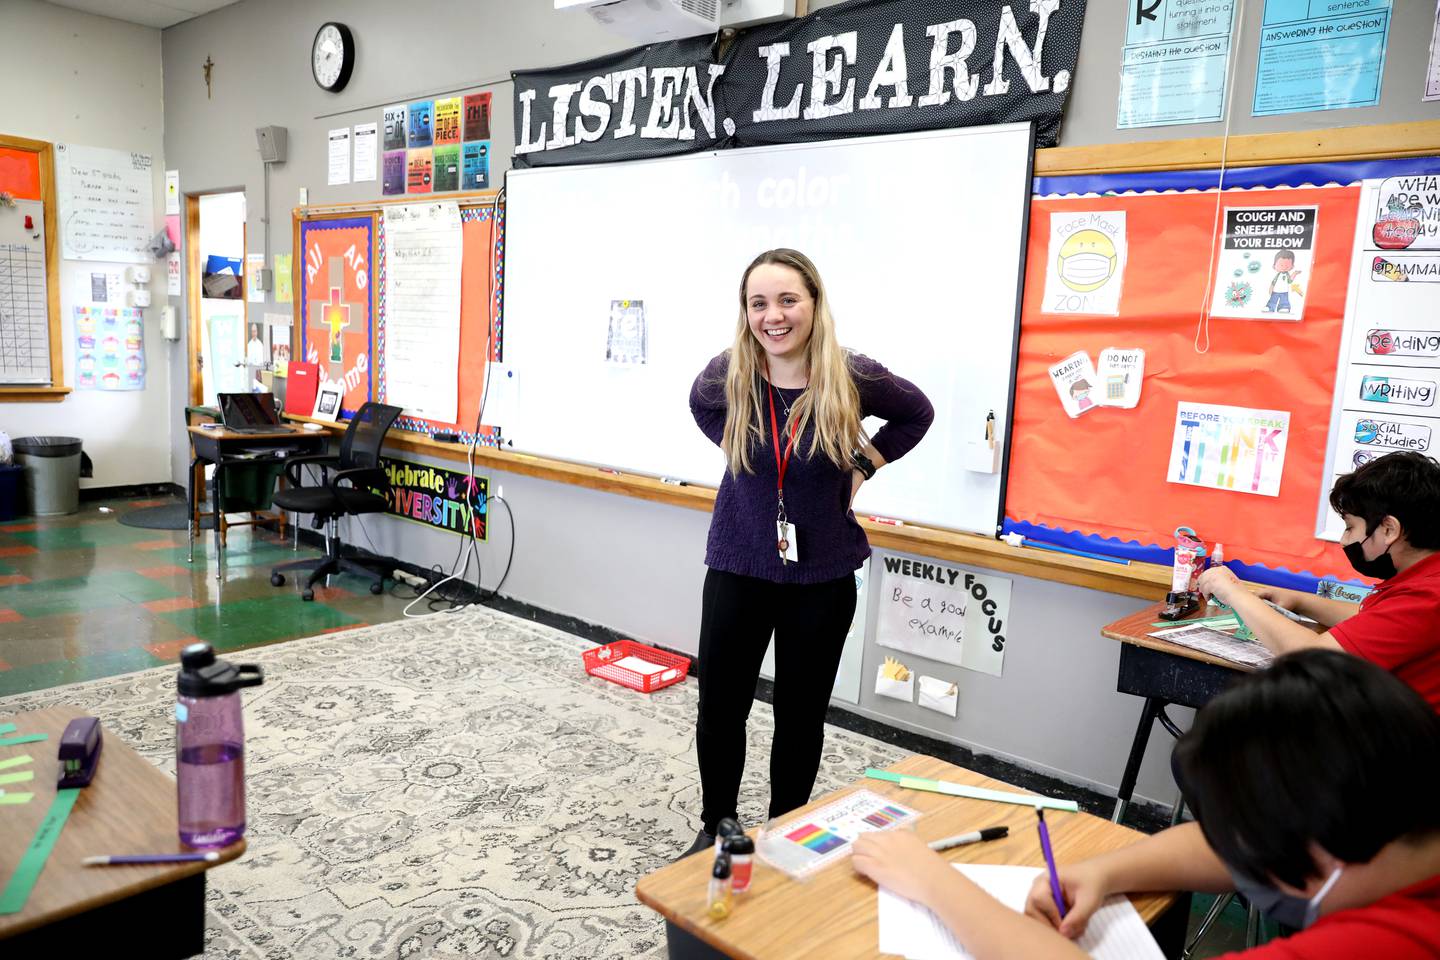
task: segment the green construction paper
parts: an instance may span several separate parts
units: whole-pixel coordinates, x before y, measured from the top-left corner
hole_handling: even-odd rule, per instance
[[[43,869],[80,792],[78,788],[59,790],[29,846],[22,857],[6,887],[0,894],[0,915],[15,914],[22,910]],[[20,795],[4,794],[8,797]]]
[[[21,745],[29,743],[44,741],[48,739],[48,734],[32,734],[28,735],[8,738],[0,738],[0,747]]]
[[[5,785],[34,780],[34,770],[26,770],[4,774],[0,774],[0,785]]]
[[[1176,628],[1184,626],[1206,625],[1213,626],[1222,623],[1234,623],[1238,621],[1238,617],[1234,613],[1204,618],[1187,619],[1176,621],[1158,621],[1151,624],[1152,627],[1161,628]]]
[[[27,764],[33,761],[31,755],[21,755],[1,760],[0,761],[0,771],[8,768]]]
[[[1036,795],[1020,794],[897,774],[887,771],[870,768],[866,772],[867,777],[895,783],[905,788],[975,799],[1060,810],[1071,812],[1078,812],[1077,802],[1048,798]]]
[[[6,734],[14,732],[17,729],[15,723],[6,723],[4,724],[0,724],[0,734]]]
[[[0,792],[0,805],[20,805],[30,802],[33,797],[33,793],[12,793]]]

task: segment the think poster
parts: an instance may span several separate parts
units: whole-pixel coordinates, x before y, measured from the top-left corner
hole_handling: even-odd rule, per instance
[[[1289,412],[1186,402],[1177,403],[1177,414],[1167,477],[1168,482],[1275,497],[1279,495],[1289,428]]]

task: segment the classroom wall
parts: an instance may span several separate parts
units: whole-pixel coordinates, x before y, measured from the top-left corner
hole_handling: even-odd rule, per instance
[[[163,125],[161,32],[32,0],[4,0],[0,7],[0,132],[37,139],[150,153],[154,159],[153,188],[157,229],[163,221]],[[0,428],[12,436],[61,435],[81,437],[94,463],[94,478],[81,480],[81,487],[169,482],[172,440],[166,428],[171,402],[170,364],[177,347],[161,339],[159,321],[165,276],[164,263],[152,264],[152,307],[145,310],[147,377],[144,391],[107,393],[79,390],[54,403],[0,403]],[[74,383],[73,307],[88,301],[90,272],[123,270],[124,265],[60,260],[60,300],[65,381]]]
[[[401,7],[379,0],[299,4],[284,0],[244,1],[164,31],[167,166],[180,169],[184,191],[245,188],[249,197],[251,252],[257,251],[266,209],[274,223],[272,251],[290,252],[289,212],[303,186],[312,204],[375,200],[379,183],[326,187],[325,133],[333,127],[380,120],[384,105],[464,89],[494,90],[492,164],[497,174],[510,164],[513,124],[509,70],[576,62],[628,46],[578,11],[554,11],[549,0],[413,0]],[[708,514],[528,478],[491,473],[515,511],[519,532],[514,561],[503,593],[673,648],[695,650]],[[1113,690],[1119,648],[1097,636],[1100,626],[1138,608],[1135,600],[1017,577],[1012,602],[1017,623],[1002,685],[968,681],[962,692],[977,708],[951,738],[1083,781],[1114,787],[1142,704]],[[1435,118],[1440,111],[1419,101],[1434,4],[1396,2],[1382,102],[1378,108],[1256,119],[1248,116],[1261,2],[1247,4],[1239,57],[1233,134]],[[1221,124],[1115,131],[1114,122],[1125,3],[1091,0],[1062,145],[1216,135]],[[343,19],[357,36],[358,63],[349,87],[337,97],[319,91],[309,77],[308,54],[315,29],[330,16]],[[398,519],[372,518],[365,525],[375,547],[413,562],[451,569],[457,539]],[[289,128],[290,160],[271,169],[269,206],[260,201],[262,170],[252,130],[267,123]],[[1167,767],[1168,736],[1154,736],[1136,795],[1169,804],[1175,795]],[[495,587],[509,543],[509,525],[497,509],[490,544],[482,548],[485,588]],[[213,96],[207,99],[201,65],[209,55],[215,63]],[[1078,719],[1056,732],[1054,706],[1059,701]],[[183,481],[184,434],[176,433],[175,480]],[[172,370],[174,392],[184,392],[185,369]],[[251,305],[252,318],[287,307]],[[366,535],[354,529],[347,539],[368,546]]]

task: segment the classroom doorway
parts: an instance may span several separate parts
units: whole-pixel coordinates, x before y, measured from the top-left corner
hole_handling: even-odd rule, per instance
[[[244,253],[246,246],[246,201],[243,190],[186,196],[186,234],[190,360],[190,405],[215,406],[219,392],[249,392],[255,389],[256,365],[264,363],[263,348],[256,349],[246,314],[246,283]]]

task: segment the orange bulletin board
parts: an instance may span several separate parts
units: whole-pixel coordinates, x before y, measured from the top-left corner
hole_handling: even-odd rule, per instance
[[[1209,318],[1207,352],[1203,326],[1212,249],[1218,253],[1215,192],[1156,193],[1082,197],[1035,197],[1032,206],[1006,508],[1008,519],[1147,545],[1172,546],[1175,527],[1189,524],[1208,542],[1224,542],[1227,559],[1320,575],[1354,576],[1339,547],[1314,537],[1319,505],[1360,188],[1356,185],[1308,188],[1228,190],[1220,196],[1220,207],[1318,205],[1314,266],[1305,284],[1306,302],[1301,322]],[[1166,482],[1177,408],[1179,401],[1289,411],[1290,425],[1279,496],[1273,497]],[[1084,316],[1043,312],[1052,212],[1125,211],[1128,249],[1118,316]],[[1097,407],[1074,419],[1066,415],[1047,369],[1079,349],[1095,360],[1106,347],[1145,349],[1142,395],[1135,409]]]
[[[296,355],[321,364],[322,378],[346,380],[344,412],[347,417],[368,399],[386,402],[385,355],[386,304],[385,287],[385,237],[381,203],[368,208],[303,208],[295,211],[294,232],[296,247],[294,289],[304,297],[296,312],[300,332],[294,335]],[[459,354],[456,358],[459,423],[448,424],[401,415],[396,428],[428,434],[452,430],[467,444],[474,436],[476,416],[485,393],[486,358],[500,359],[503,324],[500,311],[503,264],[503,208],[498,208],[493,194],[456,196],[461,211],[463,247]],[[497,425],[486,424],[480,431],[481,444],[495,445]],[[335,314],[334,329],[341,329],[340,350],[332,352],[330,314]]]

